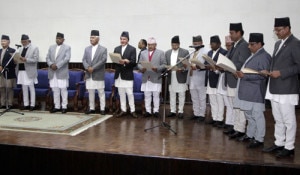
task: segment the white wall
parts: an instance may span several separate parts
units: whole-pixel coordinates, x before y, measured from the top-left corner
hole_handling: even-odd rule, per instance
[[[202,35],[205,45],[209,48],[209,40],[210,36],[218,34],[224,42],[224,36],[228,34],[229,23],[242,22],[245,33],[244,37],[248,41],[249,33],[254,32],[260,32],[264,34],[265,38],[265,47],[268,52],[272,53],[274,43],[276,39],[273,34],[274,18],[290,16],[292,31],[296,37],[300,37],[300,23],[298,22],[300,2],[299,0],[290,0],[286,1],[278,0],[214,0],[114,0],[46,0],[28,0],[24,1],[16,0],[10,0],[2,3],[0,7],[0,35],[5,34],[9,35],[11,39],[11,47],[15,47],[15,44],[20,44],[20,38],[22,34],[29,34],[33,44],[38,46],[40,50],[40,61],[45,61],[45,56],[50,45],[55,44],[55,37],[57,32],[61,32],[65,34],[65,43],[72,47],[72,51],[71,62],[81,62],[82,55],[85,47],[89,45],[90,30],[95,29],[100,30],[101,44],[107,48],[109,52],[113,52],[113,50],[119,43],[119,37],[122,31],[129,31],[130,37],[130,44],[136,47],[138,42],[141,38],[155,37],[158,43],[158,48],[165,51],[169,49],[171,38],[175,35],[180,35],[181,47],[188,48],[192,41],[192,36],[198,35]]]

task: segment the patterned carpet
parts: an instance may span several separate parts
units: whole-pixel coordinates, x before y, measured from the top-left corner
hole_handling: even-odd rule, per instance
[[[23,113],[24,115],[9,111],[0,116],[0,130],[20,131],[29,132],[43,133],[54,134],[59,134],[75,136],[76,135],[91,127],[100,123],[112,117],[112,115],[107,115],[103,116],[99,114],[90,115],[86,115],[81,113],[76,113],[58,114],[60,113],[55,114],[51,114],[48,112],[43,112],[39,111],[29,112],[24,111]]]

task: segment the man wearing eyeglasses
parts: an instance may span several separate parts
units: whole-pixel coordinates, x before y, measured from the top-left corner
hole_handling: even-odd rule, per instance
[[[250,33],[249,38],[249,42],[248,47],[251,52],[251,56],[246,60],[241,69],[242,70],[236,72],[238,77],[237,90],[237,94],[234,100],[234,107],[241,109],[244,113],[247,120],[247,125],[246,134],[237,140],[244,142],[249,142],[246,148],[257,148],[263,146],[264,139],[265,133],[265,119],[264,115],[265,107],[265,97],[267,77],[263,75],[259,74],[248,74],[244,69],[248,68],[259,72],[265,70],[269,70],[270,65],[271,57],[263,48],[264,44],[263,35],[262,33]]]
[[[294,155],[296,131],[297,127],[296,120],[295,107],[298,103],[299,99],[299,84],[298,75],[300,72],[300,42],[291,32],[290,21],[288,17],[283,18],[275,18],[274,31],[279,40],[275,44],[270,69],[270,76],[266,94],[266,99],[271,100],[272,112],[275,122],[275,132],[274,130],[275,141],[273,146],[263,149],[263,152],[276,153],[276,157],[289,157]]]

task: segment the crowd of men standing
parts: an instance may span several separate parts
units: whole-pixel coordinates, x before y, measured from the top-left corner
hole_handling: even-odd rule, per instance
[[[244,31],[241,23],[230,23],[229,28],[230,35],[225,37],[226,49],[222,49],[219,35],[210,36],[210,48],[204,47],[201,35],[194,36],[190,47],[195,49],[192,53],[180,47],[180,40],[178,35],[171,38],[171,49],[165,52],[157,48],[156,38],[151,37],[147,40],[143,39],[139,42],[140,54],[136,57],[136,48],[129,44],[129,32],[125,31],[121,33],[119,46],[114,49],[114,53],[119,53],[122,58],[119,63],[115,63],[115,85],[120,96],[120,112],[114,116],[119,117],[127,115],[127,100],[129,105],[131,117],[137,118],[133,93],[134,68],[142,73],[142,85],[140,90],[144,92],[146,112],[143,117],[153,116],[159,118],[160,94],[162,87],[162,81],[160,77],[163,72],[168,71],[168,86],[170,97],[170,111],[166,117],[176,117],[180,119],[184,118],[185,93],[189,89],[191,95],[193,114],[189,119],[203,122],[206,117],[206,97],[208,93],[212,119],[208,124],[217,127],[224,128],[224,132],[230,139],[248,143],[246,148],[259,148],[263,146],[266,127],[264,114],[265,108],[265,99],[270,100],[275,123],[275,140],[272,146],[264,148],[262,152],[275,153],[276,157],[288,157],[294,155],[296,132],[296,120],[295,107],[299,100],[299,86],[298,75],[300,71],[300,41],[291,32],[291,27],[289,17],[275,18],[274,31],[279,40],[276,42],[272,56],[264,50],[264,38],[262,33],[250,33],[248,42],[243,39]],[[23,95],[23,109],[35,110],[35,97],[34,84],[37,84],[37,66],[39,55],[39,48],[32,45],[28,35],[22,34],[21,39],[22,46],[19,50],[21,56],[19,62],[10,59],[15,50],[9,47],[9,36],[2,34],[1,41],[2,49],[0,49],[1,58],[0,65],[0,91],[2,108],[11,108],[13,99],[13,88],[16,83],[22,85]],[[67,89],[69,80],[68,67],[71,56],[71,47],[64,43],[64,34],[56,33],[56,44],[50,46],[46,58],[48,66],[48,75],[50,87],[53,91],[54,107],[50,112],[55,113],[59,111],[67,113],[68,95]],[[86,74],[86,88],[89,93],[89,106],[85,114],[95,113],[95,91],[98,91],[100,102],[100,114],[105,115],[104,73],[107,56],[107,49],[100,44],[100,34],[98,30],[91,30],[90,45],[85,48],[82,61]],[[210,65],[202,56],[207,55],[216,62],[220,59],[229,58],[238,70],[233,73],[216,66]],[[192,63],[188,66],[179,58],[190,59],[196,59],[207,66],[202,67]],[[248,68],[257,71],[256,75],[243,72],[243,68]],[[141,63],[150,61],[152,69],[146,69]],[[178,108],[176,102],[178,93]],[[30,93],[29,99],[28,88]]]

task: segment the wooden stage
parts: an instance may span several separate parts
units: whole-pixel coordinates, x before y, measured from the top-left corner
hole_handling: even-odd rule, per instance
[[[299,128],[297,132],[295,155],[293,158],[283,159],[278,159],[273,155],[261,152],[262,148],[252,149],[246,149],[246,143],[231,140],[222,132],[223,130],[204,123],[190,120],[192,106],[188,103],[185,108],[185,119],[172,119],[166,118],[166,120],[177,133],[176,135],[165,127],[158,127],[144,132],[144,129],[161,125],[161,119],[151,118],[143,118],[139,112],[140,118],[136,119],[130,117],[116,118],[112,118],[102,123],[87,130],[76,136],[68,136],[8,131],[0,131],[0,145],[1,169],[8,174],[38,174],[42,175],[47,174],[84,174],[88,175],[93,174],[132,174],[141,175],[164,174],[223,174],[221,175],[238,174],[244,175],[249,174],[300,174],[300,147]],[[270,109],[266,110],[266,121],[267,127],[265,141],[265,146],[271,146],[273,143],[274,121],[272,117]],[[161,106],[161,116],[163,113],[163,106]],[[169,112],[167,104],[166,115]],[[300,116],[299,112],[297,108],[297,115]]]

